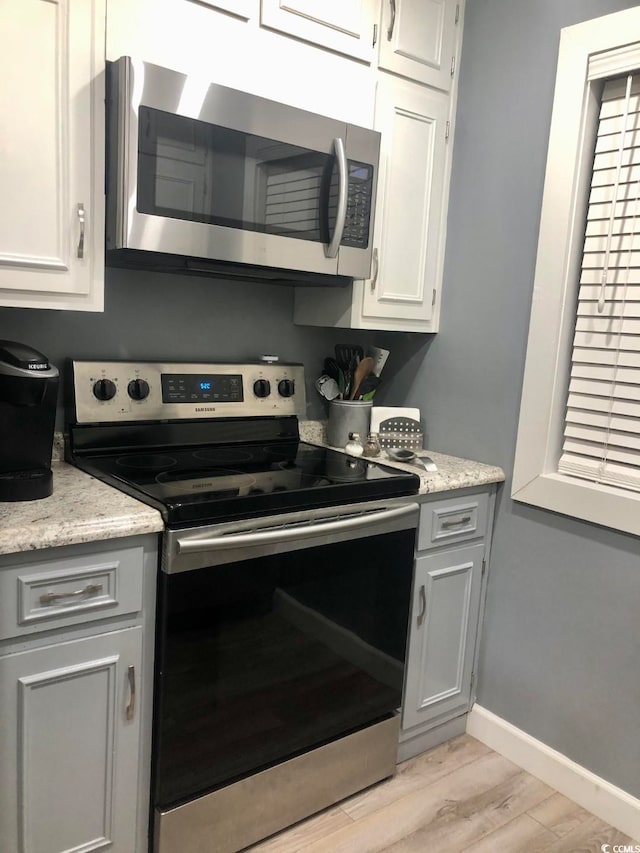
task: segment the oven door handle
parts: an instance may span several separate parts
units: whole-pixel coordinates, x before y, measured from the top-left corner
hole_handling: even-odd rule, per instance
[[[361,530],[408,516],[416,514],[419,506],[413,502],[397,507],[376,511],[353,517],[327,521],[304,521],[271,530],[262,530],[255,532],[232,533],[220,536],[197,538],[178,538],[176,542],[177,551],[181,554],[191,554],[211,550],[230,549],[245,546],[256,546],[284,543],[295,540],[299,542],[334,533],[339,533],[351,530]]]

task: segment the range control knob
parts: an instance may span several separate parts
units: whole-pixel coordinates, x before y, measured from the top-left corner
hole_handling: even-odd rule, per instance
[[[111,399],[115,396],[117,389],[115,383],[111,380],[102,378],[96,381],[93,386],[93,393],[96,398],[101,401],[107,401]]]
[[[255,396],[259,398],[264,398],[268,396],[271,392],[271,386],[269,381],[265,379],[259,379],[254,382],[253,389]]]
[[[278,391],[281,397],[289,397],[293,396],[294,392],[294,381],[291,379],[282,379],[278,384]]]
[[[150,391],[148,382],[143,379],[133,379],[128,384],[127,389],[129,397],[134,400],[143,400],[148,397]]]

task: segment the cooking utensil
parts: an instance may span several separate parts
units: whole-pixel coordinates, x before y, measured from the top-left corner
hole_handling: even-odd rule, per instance
[[[361,384],[370,374],[373,368],[374,363],[372,357],[365,357],[356,366],[353,374],[351,391],[350,392],[350,399],[355,399],[358,395]]]
[[[335,358],[338,364],[343,370],[347,371],[354,356],[357,360],[356,363],[363,359],[364,353],[363,348],[358,345],[336,344],[335,347]]]
[[[437,472],[437,467],[433,460],[428,456],[419,457],[415,452],[407,448],[399,448],[387,447],[386,451],[389,457],[395,461],[413,465],[423,468],[429,472]]]
[[[315,387],[322,396],[329,400],[335,399],[339,394],[339,388],[338,384],[334,378],[328,375],[324,374],[316,380]]]
[[[336,360],[331,357],[327,357],[324,361],[324,373],[332,378],[338,382],[338,376],[339,366]]]
[[[392,448],[407,448],[414,451],[423,449],[423,433],[421,427],[420,422],[411,418],[401,417],[393,417],[385,420],[380,423],[377,430],[379,434],[381,447],[385,449]]]
[[[380,378],[371,373],[362,380],[358,393],[362,399],[371,399],[376,390],[380,384]],[[372,395],[369,398],[368,395]]]
[[[345,400],[350,399],[350,393],[353,386],[353,382],[354,374],[358,364],[358,357],[354,353],[345,371],[345,385],[344,398]]]

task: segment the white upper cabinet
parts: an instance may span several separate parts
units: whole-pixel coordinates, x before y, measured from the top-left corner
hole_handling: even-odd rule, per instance
[[[374,25],[377,24],[379,0],[261,0],[261,25],[291,35],[320,46],[370,63],[374,57]]]
[[[107,12],[107,59],[116,60],[122,56],[131,56],[184,73],[195,74],[216,83],[355,124],[371,127],[373,120],[375,82],[369,65],[333,51],[310,46],[307,42],[259,24],[259,0],[252,0],[248,10],[244,3],[238,4],[247,11],[256,7],[250,18],[220,11],[220,7],[235,6],[231,1],[210,0],[206,3],[185,0],[109,0]],[[285,18],[297,17],[286,11]]]
[[[256,16],[258,0],[192,0],[192,2],[198,2],[218,10],[224,11],[242,18],[248,20]]]
[[[3,0],[0,36],[0,110],[5,119],[0,150],[0,181],[3,197],[0,207],[0,305],[99,311],[103,309],[104,245],[104,69],[105,0]]]
[[[434,331],[443,249],[443,216],[449,100],[446,95],[403,81],[387,77],[379,79],[376,103],[375,125],[382,135],[382,149],[373,246],[378,257],[370,280],[363,285],[362,327],[380,328],[380,322],[401,321],[409,331],[416,325],[422,330]]]
[[[382,0],[379,43],[379,67],[445,91],[450,91],[455,70],[458,33],[461,24],[461,0]]]
[[[403,331],[436,332],[438,328],[450,159],[448,147],[450,97],[445,93],[381,73],[376,96],[375,128],[381,132],[381,152],[374,226],[372,276],[370,280],[342,288],[296,288],[294,322],[300,324]]]

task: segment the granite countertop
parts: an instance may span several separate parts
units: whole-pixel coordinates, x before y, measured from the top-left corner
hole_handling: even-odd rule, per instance
[[[53,494],[39,501],[0,502],[0,555],[163,531],[161,514],[154,509],[107,485],[67,463],[57,461],[52,464],[53,478]]]
[[[417,467],[391,460],[383,449],[380,456],[372,458],[371,462],[380,462],[390,466],[418,474],[420,478],[419,495],[428,494],[485,485],[504,481],[505,477],[504,471],[499,467],[471,460],[448,455],[429,450],[421,451],[419,455],[430,457],[438,468],[438,472],[428,472]],[[302,440],[321,446],[328,447],[326,440],[326,424],[322,421],[308,421],[300,423],[300,431]],[[340,451],[344,448],[332,448]]]
[[[60,435],[55,437],[53,460],[54,491],[50,497],[41,500],[17,502],[0,502],[0,555],[103,540],[133,535],[162,532],[163,522],[159,512],[62,461],[62,443]],[[392,461],[384,452],[373,460],[420,475],[420,495],[502,482],[505,476],[501,468],[432,451],[425,451],[437,465],[439,471],[431,473],[410,465]],[[300,421],[301,440],[326,447],[326,424],[321,421]]]

